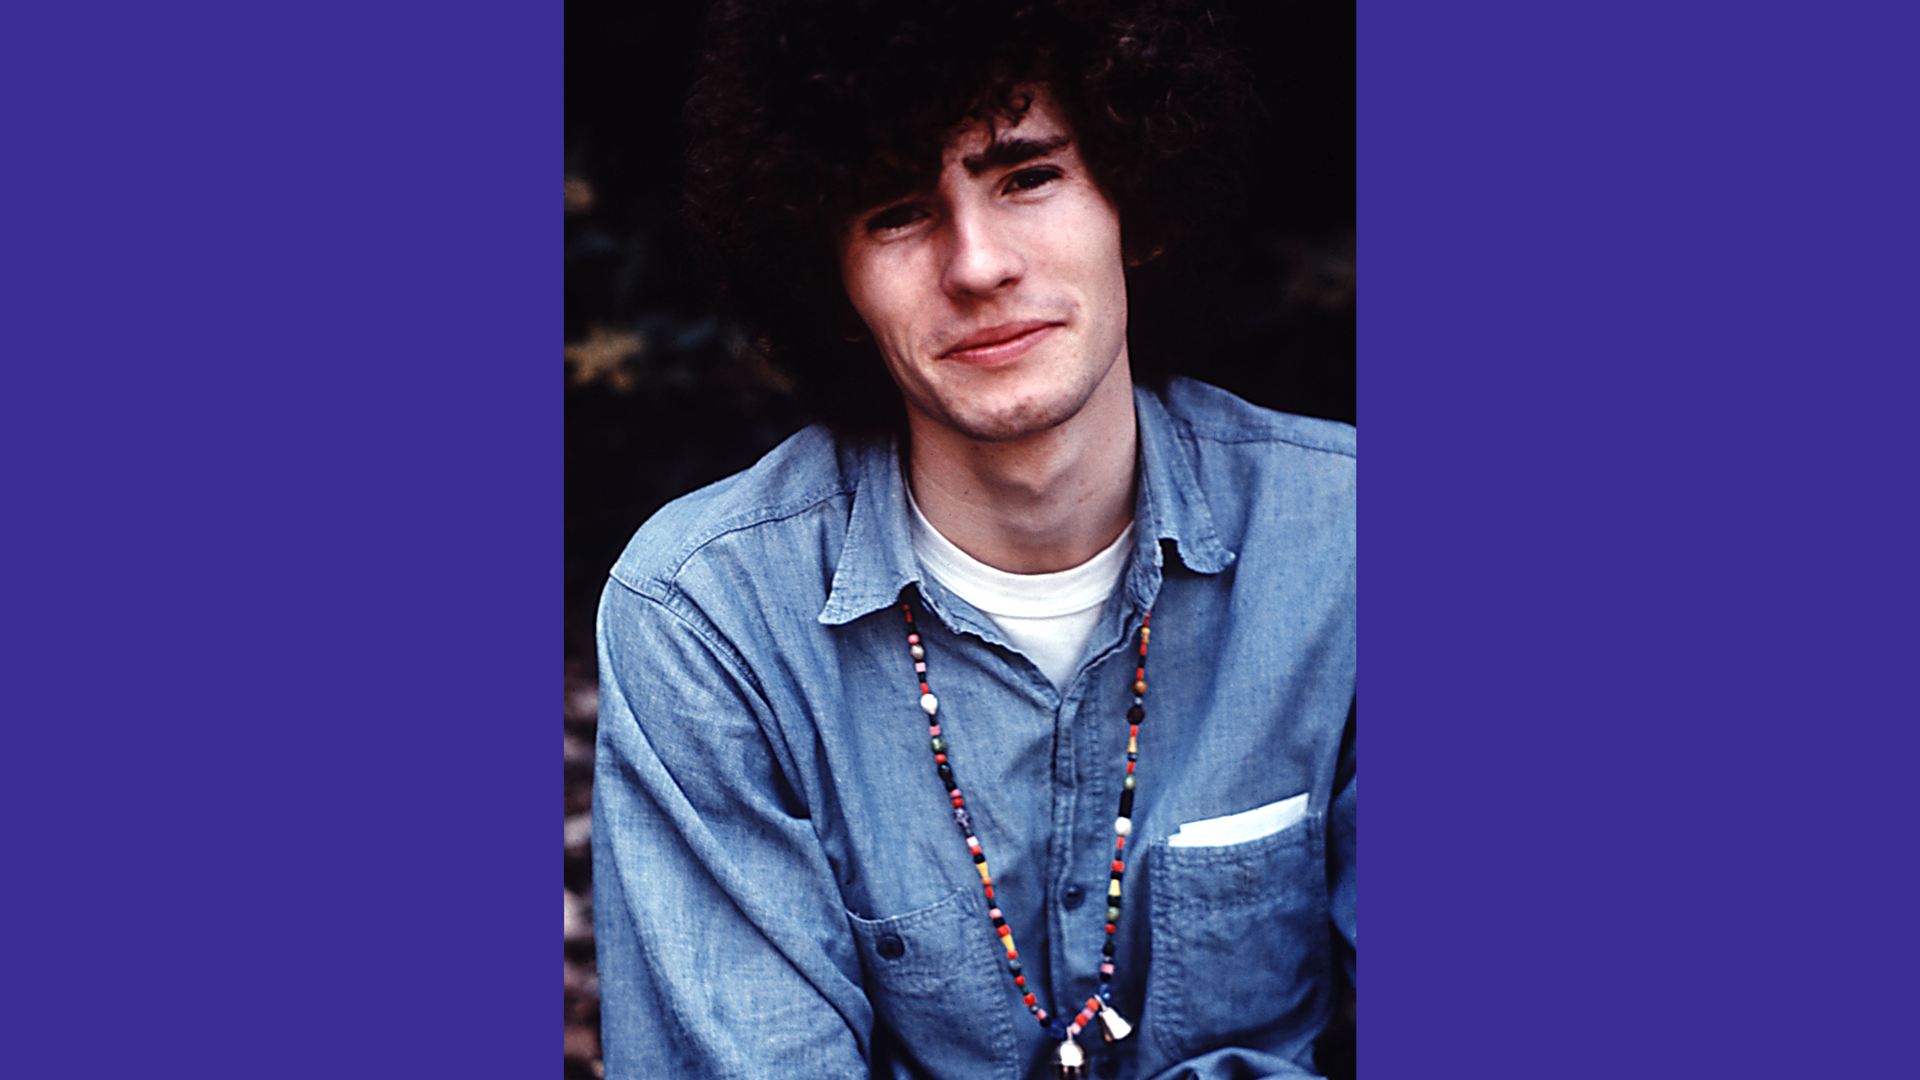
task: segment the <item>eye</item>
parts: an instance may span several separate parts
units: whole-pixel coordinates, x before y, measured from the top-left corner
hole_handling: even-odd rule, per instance
[[[1011,193],[1036,189],[1062,176],[1061,170],[1051,165],[1020,170],[1009,177],[1005,186],[1006,192]]]
[[[901,203],[879,211],[866,220],[865,227],[869,233],[875,233],[889,231],[905,227],[925,216],[925,211],[915,203]]]

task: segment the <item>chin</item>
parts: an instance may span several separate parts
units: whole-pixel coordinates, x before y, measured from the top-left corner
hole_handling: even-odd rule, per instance
[[[979,410],[949,411],[945,420],[948,426],[974,440],[985,442],[1004,442],[1039,434],[1058,426],[1074,416],[1085,404],[1084,400],[1044,402],[1028,400],[1009,404],[1003,408]]]

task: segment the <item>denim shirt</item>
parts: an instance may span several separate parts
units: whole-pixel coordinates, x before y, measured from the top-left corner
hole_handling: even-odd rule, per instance
[[[1355,430],[1264,410],[1203,384],[1177,379],[1163,395],[1136,389],[1140,465],[1131,561],[1064,693],[1003,639],[989,620],[922,572],[912,553],[900,465],[892,446],[839,444],[821,428],[801,431],[749,470],[671,503],[642,527],[613,569],[600,609],[601,708],[593,811],[594,893],[607,1076],[1015,1079],[1049,1075],[1054,1043],[1022,1004],[933,758],[900,602],[912,594],[948,751],[1023,965],[1028,989],[1051,1015],[1070,1019],[1097,989],[1139,623],[1152,610],[1152,633],[1111,1002],[1136,1033],[1102,1047],[1097,1023],[1080,1037],[1098,1077],[1309,1075],[1312,1043],[1335,1008],[1335,964],[1352,965],[1355,934]],[[1305,814],[1277,832],[1205,847],[1168,842],[1181,825],[1239,813],[1305,794]]]

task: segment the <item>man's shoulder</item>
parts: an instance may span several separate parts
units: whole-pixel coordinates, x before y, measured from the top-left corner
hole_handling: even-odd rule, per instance
[[[1346,459],[1350,465],[1356,454],[1356,428],[1350,424],[1275,411],[1249,402],[1224,389],[1190,379],[1172,379],[1160,396],[1171,419],[1195,441],[1228,444],[1270,444],[1276,448]]]
[[[784,545],[797,555],[802,548],[795,547],[816,510],[850,494],[855,485],[848,455],[859,451],[839,444],[827,429],[817,425],[801,430],[770,451],[753,466],[667,503],[641,526],[611,569],[612,578],[640,592],[653,592],[655,586],[671,586],[690,562],[715,544],[754,543],[777,549]]]

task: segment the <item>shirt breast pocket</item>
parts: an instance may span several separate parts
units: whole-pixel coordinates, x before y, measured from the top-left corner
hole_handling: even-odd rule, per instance
[[[1162,839],[1149,848],[1151,955],[1142,1027],[1175,1062],[1224,1046],[1258,1048],[1290,1057],[1303,1052],[1325,1023],[1331,1007],[1331,953],[1324,845],[1324,814],[1313,813],[1266,837],[1217,846],[1175,846]]]
[[[1003,1072],[1012,1073],[1016,1042],[1012,1019],[1016,1004],[1007,1000],[1004,1007],[982,1008],[983,1003],[1001,1003],[1013,989],[1010,980],[994,960],[1003,954],[983,908],[971,901],[981,895],[978,888],[961,887],[939,902],[906,914],[874,920],[846,912],[857,941],[868,990],[878,1021],[873,1043],[874,1075],[892,1075],[890,1056],[911,1060],[910,1075],[934,1077],[979,1075],[980,1062],[1004,1062]]]

